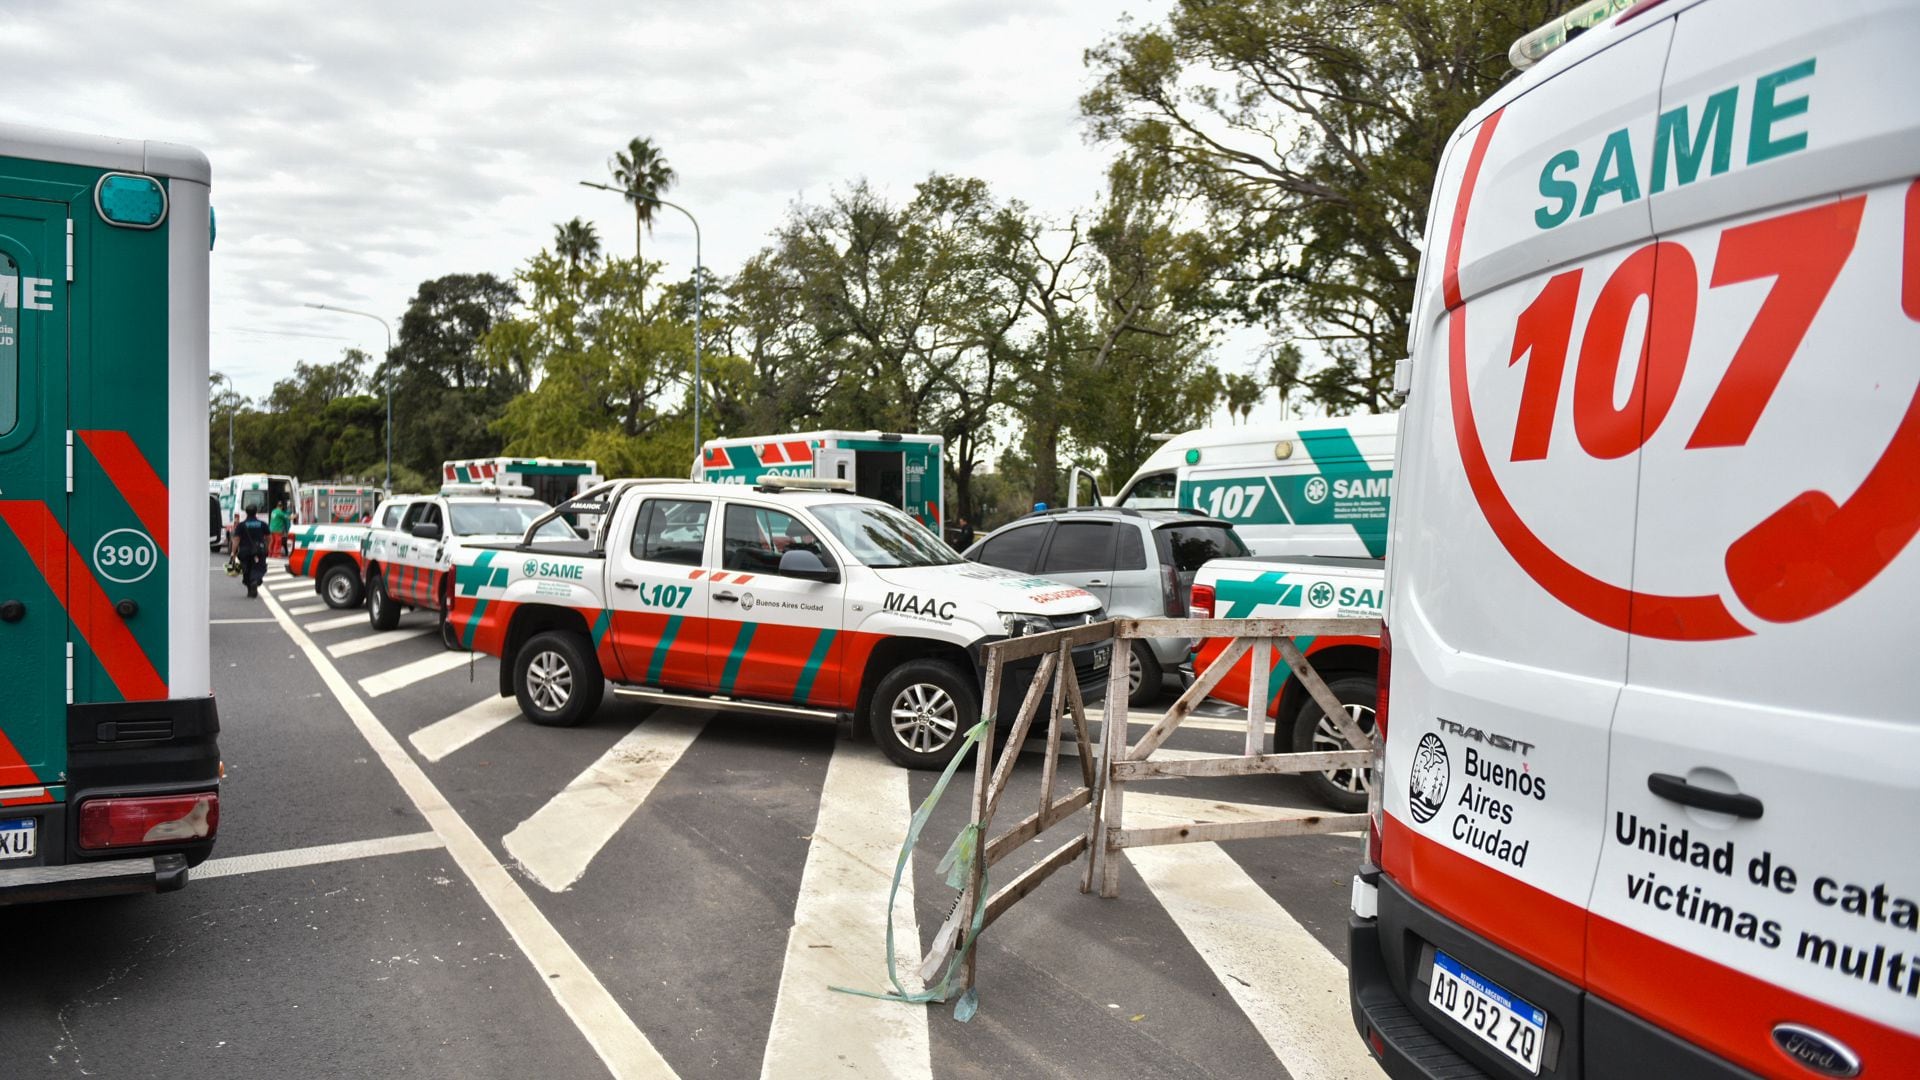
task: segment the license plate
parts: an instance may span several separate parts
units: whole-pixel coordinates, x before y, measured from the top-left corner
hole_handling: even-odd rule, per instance
[[[0,820],[0,860],[29,857],[36,855],[37,825],[36,818]]]
[[[1104,646],[1094,650],[1092,658],[1092,668],[1097,669],[1105,669],[1110,661],[1110,647]]]
[[[1429,1001],[1433,1006],[1512,1060],[1538,1075],[1542,1059],[1547,1013],[1515,995],[1437,950],[1431,972]]]

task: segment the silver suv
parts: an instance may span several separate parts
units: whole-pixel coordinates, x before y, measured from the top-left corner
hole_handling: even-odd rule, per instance
[[[1098,599],[1109,615],[1120,617],[1187,617],[1187,599],[1196,570],[1209,559],[1246,556],[1249,551],[1228,523],[1188,510],[1138,510],[1118,508],[1075,507],[1033,513],[987,535],[962,553],[968,560],[1045,577],[1085,589]],[[1187,639],[1137,639],[1129,659],[1130,705],[1152,702],[1162,691],[1165,676],[1187,662],[1191,644]]]

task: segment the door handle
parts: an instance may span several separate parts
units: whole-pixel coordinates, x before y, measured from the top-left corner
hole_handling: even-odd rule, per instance
[[[719,601],[738,601],[738,596],[731,592],[720,592],[712,594],[712,599]]]
[[[1108,582],[1096,579],[1086,582],[1087,587],[1103,587],[1107,586]]]
[[[1655,773],[1648,776],[1648,790],[1658,797],[1684,805],[1747,819],[1760,819],[1764,808],[1760,799],[1750,795],[1720,792],[1690,784],[1685,778],[1669,774]]]
[[[639,587],[637,582],[629,579],[624,579],[615,582],[616,588],[627,590],[635,590]]]

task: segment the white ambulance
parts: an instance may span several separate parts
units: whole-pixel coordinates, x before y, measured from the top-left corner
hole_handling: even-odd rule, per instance
[[[1920,580],[1920,158],[1920,5],[1907,0],[1643,0],[1546,54],[1467,118],[1443,153],[1416,297],[1402,444],[1422,449],[1399,470],[1392,522],[1377,726],[1385,735],[1368,863],[1354,886],[1349,968],[1355,1024],[1392,1076],[1909,1077],[1920,1075]]]
[[[1281,425],[1203,428],[1176,435],[1155,450],[1111,501],[1113,505],[1135,509],[1187,508],[1229,522],[1255,555],[1381,557],[1385,550],[1397,435],[1397,415],[1382,414],[1289,422]]]
[[[489,482],[446,484],[437,495],[397,496],[382,503],[361,541],[360,570],[371,629],[381,631],[395,629],[405,609],[433,611],[444,632],[451,599],[451,582],[447,573],[458,550],[467,543],[521,538],[530,523],[552,509],[545,503],[532,498],[530,488]],[[356,606],[358,597],[344,597],[336,604],[323,559],[317,563],[318,587],[333,606]],[[575,539],[573,530],[557,520],[543,526],[542,539]],[[337,526],[325,531],[341,535],[343,542],[354,531],[352,526]]]

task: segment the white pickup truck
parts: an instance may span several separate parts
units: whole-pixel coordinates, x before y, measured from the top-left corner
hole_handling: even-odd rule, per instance
[[[550,505],[528,497],[527,488],[488,484],[446,484],[437,496],[397,496],[382,503],[365,535],[361,561],[370,624],[374,630],[391,630],[397,625],[405,607],[435,612],[449,647],[455,643],[446,626],[452,587],[447,572],[456,554],[469,544],[486,541],[506,541],[524,535],[535,518],[544,521],[537,532],[540,540],[576,540],[576,533],[562,521],[550,519]]]
[[[502,658],[500,694],[514,694],[529,721],[550,725],[578,724],[597,708],[609,678],[619,693],[665,702],[825,718],[848,716],[867,725],[889,759],[910,769],[944,767],[980,714],[984,647],[995,640],[1096,622],[1104,616],[1097,600],[1083,589],[965,560],[900,508],[841,490],[845,482],[768,477],[758,486],[683,481],[621,480],[602,484],[533,522],[519,543],[470,544],[453,553],[449,630],[460,646]],[[1111,647],[1103,642],[1075,652],[1076,676],[1088,701],[1103,697]],[[567,512],[587,514],[597,524],[587,540],[547,540],[544,530]],[[1033,665],[1009,665],[998,716],[1012,717]]]
[[[1380,618],[1384,578],[1383,559],[1333,556],[1255,556],[1212,560],[1197,570],[1191,592],[1190,610],[1196,618]],[[1380,650],[1378,636],[1344,635],[1301,639],[1295,643],[1363,731],[1373,731]],[[1274,651],[1267,714],[1275,718],[1275,753],[1353,749]],[[1366,809],[1369,779],[1364,772],[1342,769],[1305,775],[1321,799],[1346,813]],[[1243,660],[1216,686],[1209,696],[1241,706],[1247,703],[1251,660]],[[1203,672],[1228,644],[1224,639],[1204,639],[1196,651],[1194,671]]]

